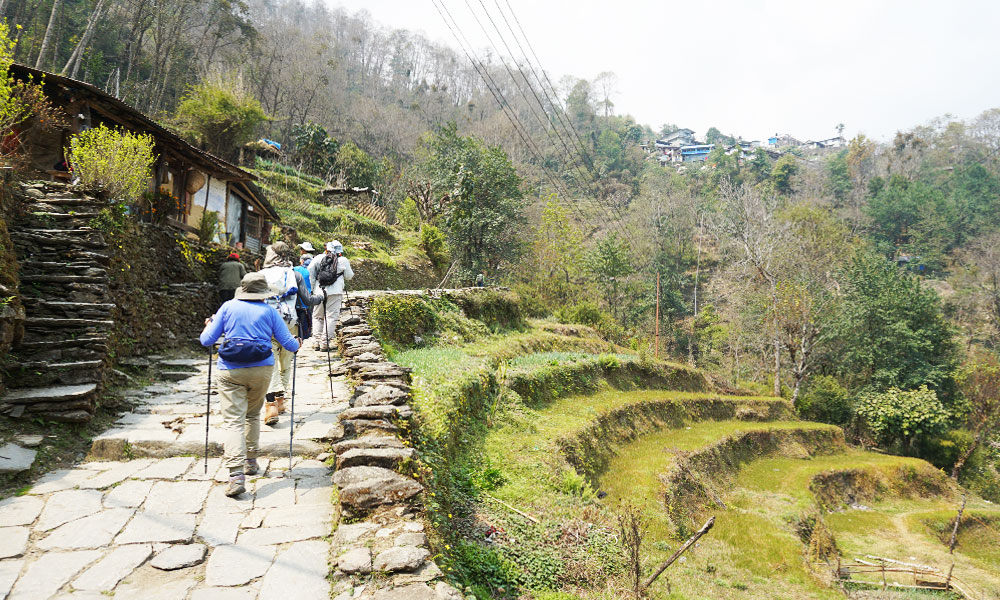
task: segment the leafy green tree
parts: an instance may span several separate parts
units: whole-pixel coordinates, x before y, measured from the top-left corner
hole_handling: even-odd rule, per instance
[[[339,147],[336,157],[336,167],[344,176],[343,183],[349,187],[370,187],[374,185],[378,176],[379,163],[363,150],[349,140]]]
[[[459,279],[471,285],[478,273],[487,272],[494,273],[502,267],[514,263],[520,256],[526,243],[522,230],[525,223],[523,194],[520,189],[521,180],[506,153],[498,146],[488,147],[478,138],[459,136],[455,123],[449,123],[424,140],[420,152],[424,156],[418,169],[433,183],[436,195],[451,197],[444,221],[452,257],[458,263]]]
[[[827,174],[827,187],[829,192],[835,200],[835,206],[843,206],[847,201],[851,192],[851,180],[847,160],[847,150],[843,150],[835,155],[828,161],[826,166]]]
[[[184,135],[198,145],[226,159],[233,160],[237,157],[241,146],[250,141],[256,136],[261,125],[269,120],[259,101],[246,91],[235,76],[203,81],[189,88],[182,97],[176,113],[176,121]]]
[[[772,169],[772,164],[765,151],[761,148],[757,148],[754,152],[752,157],[746,164],[746,169],[751,176],[754,183],[760,183],[769,177]]]
[[[994,354],[982,350],[973,354],[961,367],[956,374],[956,380],[964,401],[963,412],[965,422],[972,434],[973,440],[961,453],[952,468],[951,477],[957,480],[964,465],[980,445],[1000,429],[1000,362]]]
[[[708,129],[706,133],[706,143],[711,144],[730,145],[735,144],[736,140],[731,136],[723,134],[720,130],[713,126]]]
[[[775,163],[771,171],[771,180],[777,193],[786,195],[792,193],[792,179],[797,173],[799,169],[795,156],[791,154],[786,153],[779,158]]]
[[[634,272],[633,261],[628,243],[623,240],[619,240],[616,233],[612,233],[603,239],[597,242],[596,246],[588,253],[586,260],[587,271],[600,291],[613,317],[624,319],[625,314],[621,307],[621,298],[618,291],[623,288],[624,279]]]
[[[922,384],[918,389],[907,391],[892,387],[885,391],[868,391],[859,396],[855,409],[859,421],[873,436],[879,445],[888,449],[898,447],[908,453],[912,453],[916,442],[923,438],[931,437],[942,433],[947,429],[951,415],[939,399],[935,391]]]
[[[420,215],[415,201],[411,198],[407,197],[401,204],[396,213],[396,221],[401,228],[411,231],[416,231],[420,226]]]
[[[919,181],[911,181],[899,176],[892,176],[884,185],[880,186],[877,193],[871,198],[865,211],[871,219],[873,235],[887,247],[893,248],[909,243],[912,230],[920,221],[944,210],[944,198],[941,192]]]
[[[311,122],[304,124],[296,124],[291,131],[291,138],[293,145],[292,152],[294,158],[305,172],[318,177],[328,178],[334,174],[340,144],[334,139],[330,138],[325,128],[317,124]]]
[[[573,279],[578,276],[582,268],[583,248],[583,235],[572,219],[568,208],[554,193],[548,199],[543,207],[539,224],[536,229],[533,251],[535,262],[532,269],[531,279],[539,286],[543,297],[553,303],[568,300]]]
[[[955,362],[956,350],[953,331],[944,316],[941,301],[936,292],[921,285],[920,280],[871,251],[861,250],[843,274],[842,299],[833,329],[840,356],[838,367],[844,378],[855,388],[867,387],[881,392],[892,387],[911,390],[924,384],[947,395],[951,388],[951,375]]]

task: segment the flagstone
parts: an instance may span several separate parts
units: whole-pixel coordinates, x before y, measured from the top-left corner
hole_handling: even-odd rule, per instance
[[[0,528],[0,559],[7,558],[14,558],[22,556],[26,552],[29,533],[29,528],[22,526],[16,526],[14,527],[6,527]]]
[[[108,469],[84,482],[80,486],[81,489],[101,489],[106,488],[121,482],[131,477],[140,470],[148,466],[153,461],[149,459],[138,459],[133,461],[121,462],[116,462]]]
[[[0,599],[6,598],[18,577],[25,562],[24,560],[7,560],[5,561],[0,561]]]
[[[51,552],[43,554],[39,559],[29,565],[27,571],[20,577],[6,600],[40,600],[49,598],[53,595],[74,576],[89,564],[101,557],[103,553],[97,550],[84,550],[72,552]]]
[[[276,549],[272,546],[228,545],[218,547],[212,552],[207,565],[205,583],[210,586],[221,586],[228,587],[242,585],[264,574],[270,566]]]
[[[268,508],[293,505],[295,503],[294,480],[286,478],[276,479],[263,478],[256,481],[256,489],[255,506],[259,508]]]
[[[307,541],[294,543],[287,549],[279,553],[274,563],[263,578],[258,600],[286,600],[289,590],[294,590],[295,600],[328,600],[330,596],[330,583],[326,578],[328,569],[329,545],[321,541]]]
[[[207,544],[214,546],[235,544],[240,526],[245,517],[242,513],[232,513],[212,512],[204,515],[196,530],[196,536],[202,539]]]
[[[185,473],[191,466],[195,459],[192,457],[179,456],[162,459],[157,461],[135,474],[135,477],[139,479],[176,479]]]
[[[132,544],[117,547],[100,561],[88,569],[73,582],[73,588],[77,590],[92,591],[111,591],[123,579],[131,573],[151,556],[152,548],[150,544]]]
[[[196,513],[200,511],[213,484],[209,481],[159,481],[154,484],[144,505],[144,511],[159,513]]]
[[[49,473],[41,478],[27,493],[34,495],[41,495],[71,489],[76,487],[96,474],[92,471],[83,469],[60,469]]]
[[[52,494],[48,499],[35,528],[39,531],[48,531],[71,521],[99,512],[102,507],[102,492],[94,490],[65,490]]]
[[[44,499],[34,496],[22,496],[18,497],[13,497],[0,501],[0,527],[4,527],[20,525],[27,525],[33,523],[42,510],[45,503]]]
[[[75,549],[96,548],[106,546],[118,534],[135,512],[134,509],[122,508],[109,509],[65,524],[57,528],[45,538],[38,542],[37,546],[42,550],[63,549]]]
[[[123,482],[108,492],[104,499],[104,503],[105,507],[112,508],[120,507],[125,508],[134,508],[138,507],[145,501],[155,481],[148,480],[130,480]]]
[[[195,514],[164,514],[145,511],[139,511],[121,534],[116,538],[115,543],[119,544],[153,542],[187,543],[191,540],[195,526]]]

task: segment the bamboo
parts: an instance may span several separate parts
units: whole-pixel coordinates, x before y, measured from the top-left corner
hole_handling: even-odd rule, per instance
[[[657,569],[643,584],[643,589],[648,589],[653,582],[678,558],[699,539],[711,530],[714,525],[715,517],[713,516],[669,558],[660,565]]]
[[[484,496],[502,505],[516,513],[526,518],[536,524],[540,523],[536,518],[525,512],[524,512],[505,502],[488,494],[484,494]]]

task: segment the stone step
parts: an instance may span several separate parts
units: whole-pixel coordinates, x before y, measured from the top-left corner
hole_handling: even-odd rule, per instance
[[[6,393],[2,398],[3,402],[13,404],[63,403],[72,403],[87,399],[97,391],[97,386],[94,382],[89,384],[52,386],[13,390]]]
[[[20,278],[22,282],[33,283],[59,283],[63,284],[82,283],[89,283],[98,284],[107,283],[108,277],[106,274],[98,275],[51,274],[47,273],[31,274],[33,273],[22,273]]]
[[[21,300],[26,307],[32,308],[41,307],[50,307],[62,310],[68,310],[76,308],[91,310],[112,311],[116,305],[112,303],[86,303],[78,302],[56,301],[39,298],[26,297]]]
[[[12,239],[22,244],[39,244],[44,248],[64,246],[86,248],[102,249],[108,247],[99,231],[88,229],[76,229],[72,230],[52,229],[14,228],[10,233]]]
[[[78,274],[106,274],[106,266],[92,261],[60,261],[40,260],[29,257],[20,261],[22,272],[26,273],[59,272]]]
[[[13,377],[7,380],[8,385],[13,389],[45,386],[54,384],[63,385],[75,385],[101,382],[103,360],[96,360],[56,361],[25,361],[11,371]]]
[[[85,262],[93,266],[98,267],[108,264],[111,261],[109,255],[102,253],[70,247],[58,249],[48,249],[41,251],[36,251],[26,256],[19,252],[19,258],[22,264],[32,264],[50,262],[58,264],[69,262]]]
[[[25,330],[74,329],[85,329],[90,330],[105,331],[114,326],[114,320],[105,320],[74,318],[32,317],[28,317],[25,321]]]
[[[37,205],[29,208],[29,215],[40,220],[50,219],[60,221],[75,219],[89,220],[100,215],[100,213],[95,211],[91,212],[82,211],[60,212],[53,212],[45,210],[37,210],[37,208],[45,208]]]
[[[92,198],[75,196],[71,194],[53,194],[47,195],[44,199],[36,198],[36,204],[46,204],[58,206],[89,205],[87,206],[104,207],[109,203]]]
[[[93,345],[105,346],[109,337],[102,335],[87,335],[89,336],[71,337],[47,336],[43,339],[33,340],[27,340],[21,343],[17,348],[32,350],[39,349],[60,348],[79,347]]]

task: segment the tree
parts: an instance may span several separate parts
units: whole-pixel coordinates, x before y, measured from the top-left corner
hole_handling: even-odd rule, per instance
[[[252,140],[257,134],[258,128],[269,119],[258,101],[245,90],[238,77],[230,74],[204,81],[189,88],[182,98],[176,114],[176,120],[185,136],[217,155],[232,160],[236,158],[242,145]]]
[[[454,122],[440,128],[422,143],[423,160],[417,168],[427,180],[432,181],[436,195],[452,197],[445,216],[445,225],[452,257],[458,261],[459,278],[470,285],[478,273],[487,272],[494,273],[519,258],[526,241],[520,231],[525,223],[523,194],[520,189],[521,180],[506,153],[500,147],[487,147],[480,139],[459,136]]]
[[[707,144],[715,144],[730,145],[735,144],[736,140],[732,136],[724,135],[720,130],[713,126],[708,129],[705,136]]]
[[[994,354],[982,351],[973,354],[959,370],[955,378],[966,405],[965,423],[973,435],[973,442],[962,452],[951,469],[951,477],[957,480],[962,468],[981,443],[1000,428],[1000,363]]]
[[[893,387],[881,392],[871,391],[863,393],[858,400],[856,411],[859,418],[881,446],[890,448],[898,443],[904,452],[911,453],[917,440],[944,432],[948,425],[950,414],[933,390],[922,384],[918,389],[906,391]]]
[[[771,171],[770,177],[776,192],[787,195],[792,192],[792,178],[795,176],[799,169],[795,155],[785,153],[775,163]]]
[[[944,316],[941,302],[936,292],[922,286],[919,279],[869,250],[861,249],[844,272],[842,287],[842,300],[835,318],[834,333],[841,354],[838,367],[843,377],[857,388],[865,387],[880,391],[895,387],[902,389],[914,389],[922,385],[946,394],[950,391],[951,375],[955,362],[954,332]]]
[[[620,317],[624,323],[624,311],[620,311],[620,300],[619,291],[625,278],[635,271],[628,243],[623,240],[619,240],[616,233],[612,233],[598,242],[594,248],[588,253],[586,261],[587,269],[594,282],[601,291],[603,297],[613,317]]]
[[[385,169],[383,165],[357,146],[354,142],[349,141],[340,145],[336,155],[336,169],[343,174],[343,184],[349,187],[375,187],[381,179]]]
[[[581,272],[583,255],[583,235],[573,221],[568,207],[554,194],[549,196],[542,210],[540,221],[535,233],[534,256],[536,261],[535,272],[540,277],[544,295],[554,301],[564,301],[568,299],[568,291],[572,278]]]
[[[614,103],[612,99],[618,92],[617,88],[618,78],[616,74],[612,72],[602,72],[597,75],[593,84],[598,90],[601,99],[599,103],[603,110],[605,118],[614,115]]]
[[[310,174],[330,181],[333,177],[340,145],[335,139],[330,138],[325,128],[317,124],[311,122],[304,124],[297,124],[291,130],[292,152],[301,169]]]

